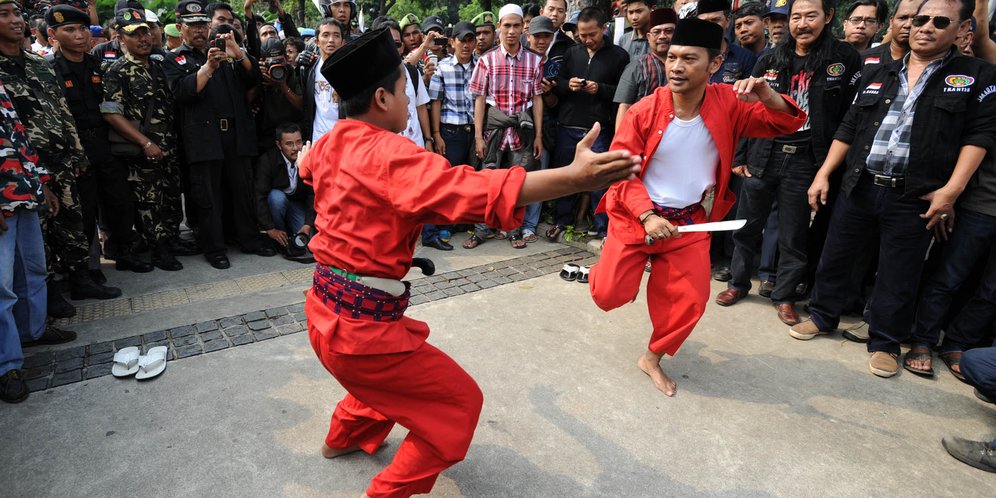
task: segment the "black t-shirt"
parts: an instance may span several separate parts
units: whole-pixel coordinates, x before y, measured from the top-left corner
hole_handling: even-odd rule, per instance
[[[807,119],[803,126],[795,133],[781,137],[776,141],[781,142],[796,142],[807,141],[811,139],[810,124],[810,118],[809,114],[810,110],[809,100],[810,92],[810,86],[813,76],[813,71],[805,71],[804,67],[809,57],[808,54],[804,56],[794,55],[792,61],[789,84],[787,91],[788,95],[796,102],[800,109],[807,114]]]

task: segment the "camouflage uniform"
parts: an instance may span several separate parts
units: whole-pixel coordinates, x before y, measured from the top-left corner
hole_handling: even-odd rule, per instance
[[[45,230],[47,249],[50,269],[57,264],[62,270],[86,270],[89,254],[89,242],[84,232],[82,213],[76,185],[76,170],[85,171],[89,165],[77,133],[73,119],[53,70],[49,63],[42,58],[22,50],[19,57],[0,56],[0,77],[15,105],[17,112],[27,129],[30,142],[38,153],[40,166],[50,172],[53,180],[51,189],[60,201],[60,208],[57,216],[47,220]]]
[[[127,54],[110,65],[104,76],[104,101],[101,105],[101,112],[105,114],[119,114],[128,120],[143,123],[150,108],[150,99],[154,101],[151,107],[153,113],[143,133],[164,152],[164,158],[159,161],[150,161],[143,156],[122,158],[129,166],[129,177],[136,209],[142,222],[142,236],[150,246],[178,237],[182,213],[180,197],[182,189],[178,164],[177,141],[174,129],[173,98],[160,63],[150,59],[148,66]]]

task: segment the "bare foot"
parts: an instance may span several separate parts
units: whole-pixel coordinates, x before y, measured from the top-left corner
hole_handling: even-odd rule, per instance
[[[664,372],[659,363],[662,355],[658,355],[649,350],[639,358],[637,363],[639,368],[650,377],[657,388],[667,396],[672,397],[676,394],[677,384],[669,377]]]
[[[354,446],[346,448],[332,448],[323,443],[321,450],[322,456],[328,459],[338,458],[337,457],[356,452],[361,450],[359,446]]]
[[[328,459],[332,459],[359,451],[362,451],[359,446],[354,446],[346,448],[332,448],[323,443],[321,450],[322,456]],[[388,445],[386,441],[381,443],[377,450],[378,451]]]

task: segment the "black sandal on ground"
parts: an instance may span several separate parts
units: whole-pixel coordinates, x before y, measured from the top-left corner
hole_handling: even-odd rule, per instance
[[[475,234],[472,234],[468,239],[463,242],[462,247],[466,249],[473,249],[484,243],[485,239],[482,238]]]
[[[960,363],[962,352],[960,351],[954,351],[946,353],[942,353],[940,357],[952,375],[962,382],[966,382],[964,375],[953,368],[956,367],[960,367]]]
[[[903,360],[903,367],[908,371],[917,375],[930,378],[933,378],[935,374],[932,364],[932,353],[929,347],[923,346],[914,346],[906,354]],[[913,361],[931,361],[931,367],[928,369],[920,369],[912,367],[910,363]]]

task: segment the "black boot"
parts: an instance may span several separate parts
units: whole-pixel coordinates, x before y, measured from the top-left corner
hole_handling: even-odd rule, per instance
[[[89,273],[93,281],[98,284],[103,285],[107,283],[107,278],[100,269],[90,269]]]
[[[154,266],[141,260],[135,255],[129,252],[122,252],[115,261],[115,269],[119,271],[131,271],[137,273],[147,273],[154,270]]]
[[[122,295],[122,291],[118,288],[101,285],[93,281],[88,271],[85,269],[73,270],[70,274],[70,296],[72,300],[93,299],[99,299],[103,300],[116,298]]]
[[[202,251],[197,243],[177,237],[167,242],[167,248],[174,256],[190,256],[200,254]]]
[[[152,258],[152,263],[157,267],[165,271],[178,271],[183,269],[183,265],[177,260],[165,243],[160,243],[157,248],[153,251]]]
[[[69,318],[75,316],[77,312],[75,307],[67,301],[65,299],[62,294],[62,282],[51,280],[47,282],[47,315],[52,318],[58,319],[65,318]]]

